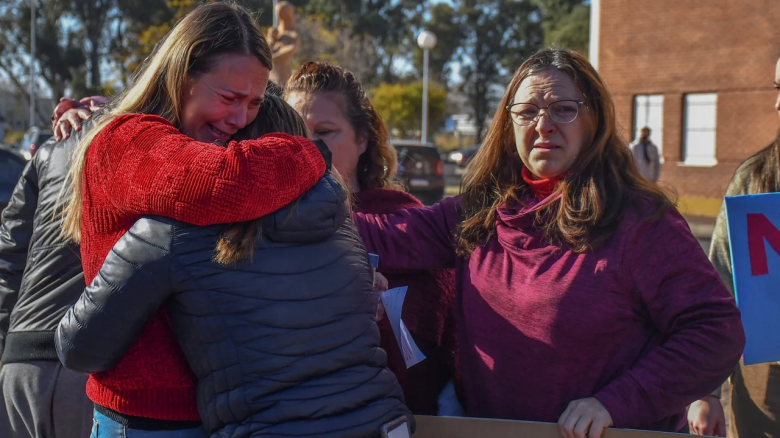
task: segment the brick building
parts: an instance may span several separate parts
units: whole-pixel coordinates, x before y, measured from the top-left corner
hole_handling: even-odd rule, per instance
[[[592,0],[591,59],[607,82],[615,98],[618,120],[627,138],[635,139],[640,128],[648,124],[654,131],[651,138],[661,147],[664,159],[661,176],[662,182],[674,187],[680,199],[681,209],[692,215],[711,216],[716,214],[731,176],[742,161],[768,144],[775,136],[780,122],[774,109],[776,94],[773,88],[775,64],[780,54],[780,2],[776,0]]]

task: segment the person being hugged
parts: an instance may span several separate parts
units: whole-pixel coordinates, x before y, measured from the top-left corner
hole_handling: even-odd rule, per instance
[[[73,189],[64,212],[63,233],[80,245],[85,281],[91,283],[114,244],[142,215],[159,215],[199,225],[246,221],[272,213],[303,195],[325,174],[326,164],[318,148],[306,138],[277,133],[238,142],[230,139],[258,116],[272,64],[270,49],[252,15],[240,6],[216,1],[196,8],[176,24],[145,61],[133,85],[117,98],[84,136],[75,152],[69,176]],[[203,436],[196,404],[196,382],[171,331],[164,306],[151,318],[138,339],[112,369],[91,375],[86,389],[98,412],[132,430],[182,430],[182,436]]]
[[[285,98],[303,117],[311,134],[326,143],[333,155],[333,165],[344,177],[353,199],[352,210],[364,213],[392,213],[402,208],[423,207],[422,203],[403,189],[396,179],[398,164],[396,150],[390,142],[388,130],[380,115],[374,109],[359,79],[351,71],[322,61],[305,63],[294,73],[286,85]],[[415,415],[436,415],[439,409],[438,396],[449,380],[454,379],[453,352],[456,348],[454,306],[455,289],[453,270],[385,269],[381,259],[378,271],[385,276],[390,287],[408,286],[408,293],[403,309],[403,319],[427,359],[408,369],[387,317],[378,321],[381,337],[381,347],[388,353],[388,366],[396,375],[404,391],[405,401]]]
[[[415,420],[404,405],[402,393],[393,374],[386,367],[386,357],[379,346],[376,313],[379,291],[372,288],[370,261],[349,219],[348,197],[334,168],[303,196],[276,213],[251,221],[201,227],[157,216],[141,217],[111,250],[95,279],[61,320],[55,339],[59,358],[72,369],[93,372],[110,369],[124,354],[159,307],[166,306],[172,329],[198,381],[198,407],[205,431],[211,436],[239,438],[257,436],[281,438],[295,436],[374,438],[384,429],[412,432]],[[307,128],[300,116],[269,85],[261,111],[264,115],[238,136],[250,138],[277,131],[306,136]],[[124,437],[121,427],[103,414],[95,413],[99,437]],[[155,438],[179,438],[175,432],[159,431]]]

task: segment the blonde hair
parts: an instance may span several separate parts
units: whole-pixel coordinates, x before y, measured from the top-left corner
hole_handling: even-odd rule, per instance
[[[249,126],[236,135],[237,138],[255,138],[273,132],[282,132],[297,136],[304,137],[309,134],[304,120],[281,96],[281,89],[270,82],[261,109],[263,117],[257,119]],[[264,217],[252,220],[228,225],[218,241],[214,253],[213,261],[223,265],[233,265],[243,260],[251,260],[255,250],[256,243],[262,239],[262,224]],[[345,190],[347,197],[347,209],[351,204],[351,194],[344,179],[335,168],[330,168],[330,174],[337,183]]]
[[[133,85],[117,98],[108,113],[101,117],[90,131],[86,133],[75,150],[65,186],[71,189],[69,201],[64,209],[63,235],[77,243],[81,241],[83,173],[88,149],[94,138],[111,122],[120,115],[136,113],[159,115],[175,126],[179,125],[182,106],[181,95],[187,78],[196,78],[213,70],[221,56],[227,54],[240,54],[256,57],[265,67],[272,68],[272,53],[258,25],[252,16],[245,8],[231,3],[217,2],[199,6],[180,20],[159,44],[141,67]]]
[[[300,115],[279,96],[269,89],[265,94],[265,98],[260,110],[264,117],[256,119],[253,123],[242,130],[236,137],[249,139],[273,132],[282,132],[297,136],[307,136],[307,130],[305,122]],[[242,260],[251,259],[255,249],[255,243],[262,237],[262,224],[264,217],[252,220],[228,225],[218,241],[215,250],[213,261],[225,265],[233,265]]]

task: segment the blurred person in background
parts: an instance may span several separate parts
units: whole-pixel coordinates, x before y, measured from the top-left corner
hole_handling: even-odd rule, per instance
[[[324,62],[307,62],[294,72],[285,89],[286,100],[302,115],[312,136],[325,142],[332,153],[334,166],[346,180],[353,197],[353,210],[364,213],[387,214],[406,208],[423,207],[422,203],[404,190],[396,180],[398,161],[395,149],[389,142],[388,129],[368,98],[361,82],[349,70]],[[390,287],[409,286],[402,314],[403,321],[427,359],[408,369],[387,318],[380,320],[381,346],[388,354],[388,366],[396,375],[404,391],[406,403],[414,414],[436,415],[438,411],[438,395],[453,376],[453,364],[455,345],[454,301],[455,296],[454,271],[447,269],[422,270],[418,269],[392,269],[385,267],[380,257],[378,271],[386,277]]]
[[[640,174],[649,181],[653,182],[657,182],[659,178],[661,165],[660,160],[660,155],[658,147],[650,140],[651,131],[649,127],[643,127],[640,131],[640,137],[630,144],[629,146]]]
[[[741,360],[730,379],[732,385],[728,433],[730,437],[755,437],[780,438],[780,364],[775,362],[745,366]],[[736,171],[727,189],[726,196],[780,192],[780,130],[776,139],[760,151],[742,163]],[[691,405],[688,416],[691,432],[701,435],[725,436],[725,415],[720,400],[720,390]],[[712,240],[709,257],[729,290],[733,295],[734,287],[726,214],[724,203],[717,218]],[[774,87],[777,93],[775,109],[780,116],[780,59],[778,59],[774,73]]]
[[[0,436],[20,438],[31,437],[83,438],[90,435],[93,405],[84,392],[87,376],[64,368],[57,357],[54,336],[59,321],[84,290],[84,278],[78,245],[68,241],[61,235],[63,200],[62,194],[71,192],[66,180],[71,159],[82,135],[78,134],[59,142],[52,138],[39,147],[25,168],[7,207],[3,210],[0,231],[0,348],[2,367],[0,373],[3,407],[0,411]]]

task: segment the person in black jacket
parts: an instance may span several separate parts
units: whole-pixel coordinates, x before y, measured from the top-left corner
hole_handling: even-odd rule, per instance
[[[67,310],[83,292],[84,280],[78,246],[67,242],[61,236],[61,197],[71,156],[82,136],[78,131],[73,137],[57,142],[53,139],[41,145],[25,168],[8,205],[3,211],[0,229],[0,350],[3,366],[0,372],[0,387],[3,397],[0,413],[0,437],[86,437],[91,427],[92,404],[84,392],[87,376],[64,369],[58,359],[54,341],[55,329]]]
[[[267,217],[246,223],[199,227],[164,218],[142,218],[120,239],[106,259],[100,273],[59,324],[56,340],[59,358],[71,369],[92,373],[108,370],[123,356],[160,305],[166,304],[174,332],[198,381],[198,408],[205,430],[213,437],[275,437],[310,436],[354,438],[377,437],[386,424],[400,425],[402,436],[410,434],[413,420],[394,375],[386,367],[386,353],[379,348],[379,332],[376,325],[378,294],[372,289],[372,271],[365,250],[349,218],[347,194],[333,175],[327,174],[300,200]],[[280,97],[265,95],[279,112],[264,107],[265,130],[277,130],[280,123],[293,135],[305,134],[305,123]],[[97,411],[98,438],[120,435],[123,427]]]

